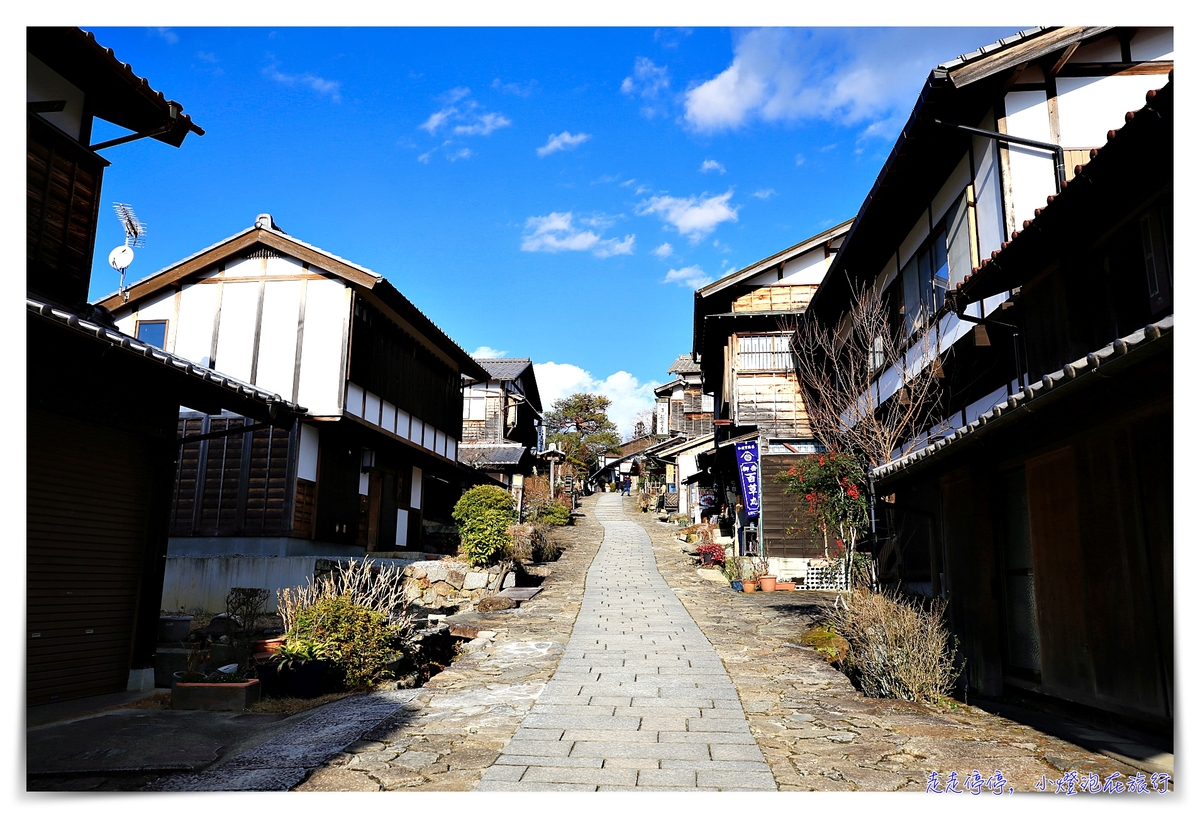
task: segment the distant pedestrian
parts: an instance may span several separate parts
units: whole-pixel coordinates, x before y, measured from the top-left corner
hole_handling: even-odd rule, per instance
[[[627,477],[623,479],[622,485],[622,489],[621,494],[631,496],[631,479]]]

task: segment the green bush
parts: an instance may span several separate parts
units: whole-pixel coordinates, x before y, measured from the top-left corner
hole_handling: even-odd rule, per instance
[[[395,646],[401,637],[400,628],[389,625],[385,615],[368,607],[353,603],[348,595],[321,599],[297,612],[292,628],[287,632],[283,651],[284,657],[302,662],[306,660],[324,659],[343,676],[347,689],[369,688],[386,675],[385,665],[398,653]]]
[[[496,486],[477,486],[464,493],[454,507],[452,515],[459,528],[460,544],[460,553],[472,566],[481,567],[493,564],[507,557],[511,551],[513,542],[509,529],[517,521],[514,500],[508,492]]]
[[[571,514],[570,509],[559,503],[552,503],[542,508],[538,516],[538,521],[550,525],[559,526],[571,524]]]

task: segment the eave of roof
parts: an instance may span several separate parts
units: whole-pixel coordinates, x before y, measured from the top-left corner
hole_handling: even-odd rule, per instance
[[[28,313],[66,328],[101,343],[147,359],[175,371],[263,406],[268,416],[281,422],[306,414],[307,409],[276,394],[162,350],[130,336],[87,320],[65,309],[27,296],[26,301]]]
[[[521,376],[525,370],[532,366],[532,360],[528,358],[475,358],[476,362],[480,364],[488,373],[491,379],[502,381],[510,381],[515,380]]]
[[[677,357],[676,359],[668,370],[668,374],[692,374],[700,372],[700,366],[695,362],[690,354],[686,353]]]
[[[1074,179],[1064,183],[1060,194],[1047,196],[1047,206],[1035,209],[1032,219],[1024,220],[1022,227],[958,284],[956,288],[965,303],[970,303],[1020,285],[1022,281],[1012,276],[1026,267],[1021,261],[1038,252],[1047,236],[1071,231],[1079,217],[1087,218],[1097,207],[1096,187],[1107,182],[1115,175],[1118,182],[1135,181],[1163,176],[1170,177],[1173,166],[1171,149],[1148,151],[1138,140],[1160,136],[1171,142],[1173,121],[1173,70],[1163,88],[1147,91],[1145,107],[1125,114],[1125,126],[1108,132],[1106,145],[1093,149],[1089,163],[1077,167]]]
[[[930,463],[949,454],[956,453],[965,442],[977,440],[983,434],[1004,427],[1021,413],[1017,410],[1030,411],[1085,384],[1103,378],[1115,364],[1131,360],[1126,356],[1151,353],[1161,345],[1170,345],[1173,334],[1173,315],[1116,340],[1104,347],[1051,373],[995,406],[967,425],[959,428],[937,441],[900,458],[871,469],[876,481],[885,482],[920,464]]]
[[[743,268],[697,290],[699,298],[706,298],[729,287],[787,261],[849,232],[851,226],[854,220],[851,218],[825,231]]]
[[[87,108],[90,113],[112,123],[136,132],[143,132],[171,123],[170,106],[177,106],[178,112],[170,130],[152,138],[178,148],[189,133],[204,134],[204,130],[194,123],[178,102],[166,99],[162,92],[156,91],[126,63],[119,61],[112,50],[97,43],[94,34],[74,27],[31,27],[26,30],[28,51],[87,95]]]

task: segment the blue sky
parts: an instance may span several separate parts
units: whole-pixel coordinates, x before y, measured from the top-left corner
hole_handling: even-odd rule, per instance
[[[624,433],[676,356],[690,350],[692,290],[855,215],[934,64],[1018,31],[1021,26],[965,29],[345,28],[94,28],[97,40],[187,111],[207,132],[174,149],[148,139],[109,149],[91,296],[115,291],[118,279],[105,260],[124,235],[107,204],[127,201],[148,226],[147,242],[128,273],[134,281],[252,224],[257,213],[269,212],[285,232],[382,273],[470,353],[485,348],[535,361],[546,400],[579,389],[605,391]],[[98,123],[96,140],[120,132]]]

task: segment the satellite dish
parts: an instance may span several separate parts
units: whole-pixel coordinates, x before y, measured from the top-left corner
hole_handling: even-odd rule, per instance
[[[111,251],[108,257],[109,264],[115,269],[123,272],[132,262],[134,258],[134,252],[132,248],[125,245],[121,245]]]

